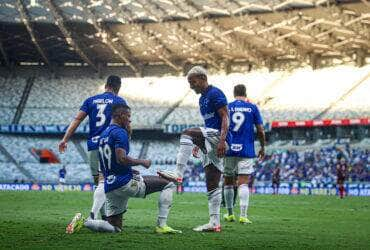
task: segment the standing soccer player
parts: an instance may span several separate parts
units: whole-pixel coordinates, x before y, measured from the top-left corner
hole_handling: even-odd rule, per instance
[[[79,111],[69,126],[62,140],[59,144],[59,152],[64,153],[67,148],[67,143],[78,127],[87,116],[89,117],[89,134],[87,143],[87,147],[89,152],[89,162],[95,186],[97,187],[94,193],[93,204],[90,217],[95,220],[100,209],[103,218],[105,217],[105,213],[104,209],[101,209],[105,201],[104,185],[103,182],[104,180],[101,174],[99,178],[98,142],[100,135],[109,125],[111,121],[111,105],[120,103],[127,105],[126,101],[122,98],[118,96],[119,91],[121,87],[121,78],[114,75],[108,77],[105,87],[105,92],[88,98],[84,101]]]
[[[341,158],[339,163],[338,163],[336,167],[337,175],[337,183],[339,191],[340,198],[343,199],[344,197],[345,192],[344,183],[347,176],[347,169],[348,169],[345,158]]]
[[[235,180],[235,175],[237,176],[237,180],[240,208],[240,215],[239,222],[244,224],[247,223],[252,223],[247,217],[247,211],[249,203],[249,177],[254,171],[254,159],[256,156],[254,148],[254,125],[257,130],[257,134],[261,147],[258,154],[259,159],[262,160],[264,157],[265,136],[262,119],[259,111],[256,105],[249,102],[246,98],[246,87],[243,85],[236,85],[234,88],[234,94],[235,100],[228,105],[231,120],[230,125],[230,130],[232,134],[232,142],[225,161],[224,182],[224,193],[228,214],[224,214],[224,220],[230,222],[235,221],[235,216],[233,212],[233,204]]]
[[[129,128],[131,112],[129,107],[123,104],[115,104],[112,108],[112,123],[101,135],[99,141],[99,158],[101,169],[104,174],[104,182],[106,197],[107,221],[103,220],[84,220],[79,212],[72,221],[72,227],[78,229],[83,225],[94,231],[107,232],[120,232],[122,229],[122,216],[126,211],[129,197],[144,198],[151,193],[160,192],[158,203],[159,209],[156,231],[158,233],[181,233],[181,231],[173,229],[167,225],[167,217],[172,203],[173,193],[176,187],[174,183],[157,176],[141,176],[132,170],[132,166],[142,165],[146,168],[150,168],[151,162],[148,160],[135,159],[129,156],[130,147],[129,142]]]
[[[199,100],[200,110],[201,114],[205,122],[205,127],[201,127],[188,129],[183,132],[180,138],[180,147],[177,155],[176,168],[176,172],[166,171],[158,171],[159,175],[172,181],[182,181],[183,174],[195,143],[203,152],[202,157],[203,164],[205,171],[209,211],[210,218],[209,223],[197,227],[192,230],[202,232],[200,231],[221,232],[220,219],[221,191],[219,187],[220,178],[223,171],[223,159],[231,139],[231,135],[228,130],[229,126],[229,116],[227,108],[227,100],[224,94],[220,89],[208,84],[206,71],[203,67],[195,66],[188,72],[187,77],[190,87],[198,94],[202,94]]]

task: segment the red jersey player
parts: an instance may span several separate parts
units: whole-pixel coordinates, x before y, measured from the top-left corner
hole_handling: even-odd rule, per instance
[[[344,158],[341,158],[340,162],[338,163],[336,167],[337,175],[337,183],[339,191],[340,198],[342,199],[344,196],[344,182],[346,178],[347,174],[347,164]]]

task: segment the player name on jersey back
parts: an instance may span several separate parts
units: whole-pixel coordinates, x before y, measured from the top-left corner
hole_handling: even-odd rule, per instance
[[[232,112],[250,112],[248,113],[252,112],[252,109],[248,107],[229,107],[229,111]]]
[[[113,103],[113,99],[95,99],[94,101],[93,99],[93,104],[111,104]]]

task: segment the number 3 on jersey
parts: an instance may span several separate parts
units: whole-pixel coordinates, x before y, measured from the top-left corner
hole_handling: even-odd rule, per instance
[[[245,117],[243,113],[241,112],[236,112],[232,115],[231,119],[232,117],[232,122],[236,123],[235,124],[234,128],[233,129],[234,132],[237,132],[243,124],[243,123],[245,119]]]
[[[96,122],[96,127],[100,127],[100,126],[104,125],[105,121],[106,121],[106,117],[104,113],[105,110],[107,106],[107,104],[97,104],[97,106],[98,112],[96,117],[100,119],[100,120]]]

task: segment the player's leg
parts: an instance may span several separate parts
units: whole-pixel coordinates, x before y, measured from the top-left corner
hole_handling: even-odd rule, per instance
[[[59,184],[61,192],[64,192],[65,178],[61,178],[63,177],[59,178]]]
[[[249,186],[248,188],[249,175],[239,175],[238,178],[238,190],[240,206],[240,220],[239,218],[240,223],[251,223],[251,222],[247,217],[247,212],[249,204]]]
[[[167,225],[167,220],[170,209],[172,205],[173,193],[175,192],[176,186],[174,183],[167,180],[163,178],[156,176],[143,176],[143,180],[145,184],[145,195],[148,195],[152,193],[160,192],[158,200],[158,212],[156,232],[159,233],[181,233],[181,231],[173,229]]]
[[[181,182],[183,174],[187,165],[187,163],[191,155],[194,144],[201,148],[203,150],[205,150],[204,136],[200,128],[193,128],[185,130],[181,135],[180,140],[180,145],[177,156],[176,163],[176,172],[166,171],[158,171],[159,175],[171,181],[176,182]]]
[[[101,173],[99,175],[99,165],[98,150],[93,150],[89,152],[89,161],[91,170],[94,180],[95,189],[93,199],[93,204],[91,210],[90,216],[93,220],[98,218],[98,213],[100,210],[100,214],[104,220],[106,216],[105,214],[104,203],[106,199],[105,193],[104,190],[104,179]]]
[[[105,220],[105,210],[103,206],[106,199],[104,188],[104,179],[102,175],[100,175],[99,182],[99,183],[94,192],[93,199],[93,203],[90,214],[90,218],[93,219],[97,219],[99,211],[101,211],[102,219]]]
[[[344,195],[344,187],[343,183],[344,185],[344,180],[340,179],[339,178],[337,182],[338,184],[339,194],[341,199],[343,199]]]
[[[220,209],[222,196],[221,191],[219,184],[222,172],[213,164],[211,163],[205,166],[205,172],[207,189],[208,203],[210,220],[207,224],[199,226],[193,229],[194,231],[203,232],[221,232],[220,219]]]
[[[237,164],[238,168],[238,190],[240,206],[240,217],[239,222],[242,223],[251,223],[251,221],[247,218],[247,214],[249,203],[249,199],[250,195],[249,188],[248,183],[249,185],[249,179],[250,175],[254,172],[253,165],[254,163],[252,159],[240,159]]]
[[[84,223],[85,227],[86,227],[93,231],[98,232],[112,232],[110,233],[119,232],[122,230],[122,215],[126,212],[127,208],[127,204],[129,197],[131,183],[129,181],[129,184],[117,189],[110,192],[106,193],[107,220],[91,219],[87,219]]]
[[[225,206],[227,210],[228,213],[223,216],[225,220],[230,222],[235,221],[235,217],[233,211],[234,203],[233,205],[234,195],[234,186],[236,185],[235,180],[235,165],[236,161],[235,157],[229,157],[225,158],[224,181],[224,188],[223,192],[225,201]]]

